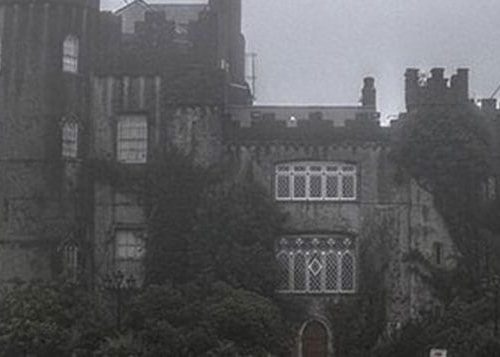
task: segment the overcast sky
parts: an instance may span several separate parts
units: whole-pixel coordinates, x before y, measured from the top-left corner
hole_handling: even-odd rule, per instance
[[[477,98],[490,96],[500,83],[500,0],[243,0],[243,32],[247,40],[247,52],[257,52],[257,103],[340,104],[354,104],[358,101],[362,78],[369,75],[375,77],[379,108],[384,118],[404,109],[403,75],[407,67],[421,68],[427,71],[433,67],[446,67],[448,76],[458,67],[470,68],[470,96]],[[123,4],[123,0],[100,0],[104,9],[112,9]],[[166,0],[170,3],[203,2],[195,0]]]

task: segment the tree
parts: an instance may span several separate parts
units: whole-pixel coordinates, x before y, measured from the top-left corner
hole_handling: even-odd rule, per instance
[[[35,283],[19,284],[8,290],[0,302],[0,349],[3,356],[16,356],[36,354],[38,356],[69,356],[73,351],[77,355],[85,355],[96,350],[106,330],[106,325],[100,317],[94,298],[83,289],[68,283]]]

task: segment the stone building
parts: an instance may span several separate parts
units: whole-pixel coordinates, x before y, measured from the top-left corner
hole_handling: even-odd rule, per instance
[[[360,292],[363,283],[361,279],[363,248],[377,243],[386,247],[378,257],[389,265],[380,282],[389,291],[385,306],[390,329],[415,316],[433,299],[403,257],[416,249],[436,265],[453,266],[455,251],[442,219],[433,205],[431,196],[408,177],[398,178],[397,169],[387,156],[394,128],[379,126],[374,78],[364,78],[360,103],[352,106],[255,106],[244,75],[245,42],[241,30],[241,0],[211,0],[196,6],[156,5],[137,0],[114,13],[99,12],[99,0],[0,0],[0,223],[0,279],[5,283],[12,279],[51,278],[63,273],[75,279],[84,275],[96,284],[107,273],[119,269],[140,279],[145,246],[144,208],[138,198],[109,184],[92,180],[88,163],[93,160],[113,162],[140,170],[160,152],[173,146],[193,155],[204,166],[229,161],[236,171],[250,169],[289,217],[285,233],[276,239],[276,256],[282,272],[278,292],[304,303],[306,307],[293,356],[335,356],[335,317],[326,313],[327,306],[341,303]],[[429,100],[468,100],[467,71],[459,70],[448,85],[439,69],[423,84],[414,69],[405,74],[408,112]]]

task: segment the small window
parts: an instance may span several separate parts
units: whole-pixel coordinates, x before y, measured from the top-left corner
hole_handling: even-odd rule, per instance
[[[79,46],[79,41],[77,37],[72,35],[68,35],[64,41],[63,46],[63,56],[62,67],[64,72],[74,73],[78,72]]]
[[[439,242],[434,242],[433,246],[433,250],[434,262],[436,265],[441,265],[443,261],[443,244]]]
[[[75,121],[64,121],[62,128],[62,156],[65,158],[76,158],[78,153],[78,123]]]
[[[129,116],[124,116],[119,119],[117,131],[117,160],[124,163],[144,163],[147,161],[148,135],[147,120],[145,116],[135,115],[131,115]]]
[[[62,248],[62,262],[65,276],[72,281],[76,281],[78,276],[79,266],[79,258],[80,250],[78,244],[72,241],[65,243]]]

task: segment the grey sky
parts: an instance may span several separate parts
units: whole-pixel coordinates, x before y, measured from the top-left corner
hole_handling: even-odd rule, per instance
[[[274,0],[243,0],[244,25],[243,30],[247,40],[247,51],[258,52],[257,95],[258,103],[339,104],[355,103],[359,98],[359,90],[364,76],[371,75],[376,78],[379,108],[383,117],[404,110],[403,75],[406,67],[415,67],[428,70],[432,67],[446,67],[448,75],[458,67],[470,67],[470,81],[471,95],[477,98],[489,96],[500,83],[500,47],[496,44],[500,36],[500,1],[495,0]],[[101,0],[103,8],[111,9],[123,4],[123,0]],[[200,1],[179,1],[169,0],[163,2],[204,2]]]

